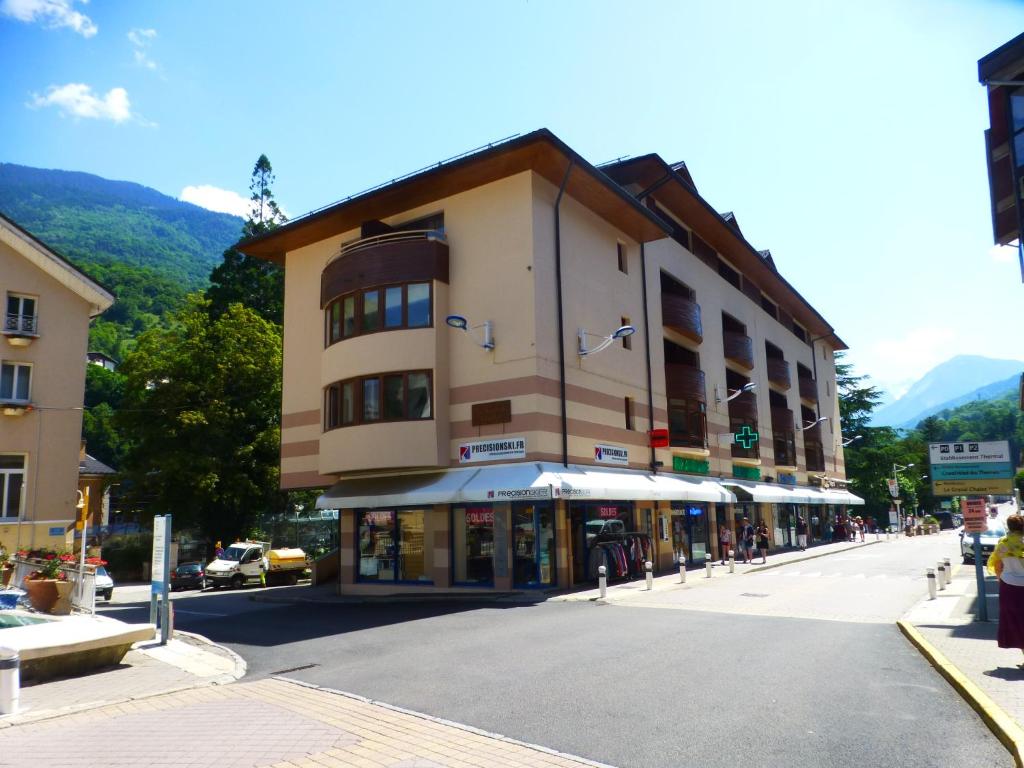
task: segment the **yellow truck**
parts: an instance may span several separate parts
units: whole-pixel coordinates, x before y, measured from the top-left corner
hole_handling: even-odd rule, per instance
[[[311,564],[309,556],[300,548],[271,548],[270,542],[250,541],[242,541],[234,543],[206,567],[206,581],[216,588],[226,586],[241,588],[247,584],[260,583],[262,573],[266,573],[266,585],[296,584],[299,579],[304,577]]]

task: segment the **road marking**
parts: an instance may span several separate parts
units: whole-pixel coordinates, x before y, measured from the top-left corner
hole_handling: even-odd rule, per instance
[[[199,611],[175,608],[174,613],[176,614],[202,615],[206,616],[223,617],[230,615],[226,613],[222,613]]]

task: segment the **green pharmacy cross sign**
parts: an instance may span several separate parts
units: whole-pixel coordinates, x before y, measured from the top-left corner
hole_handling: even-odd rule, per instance
[[[751,429],[750,425],[743,425],[733,436],[734,442],[738,444],[744,449],[749,450],[759,439],[759,433]]]

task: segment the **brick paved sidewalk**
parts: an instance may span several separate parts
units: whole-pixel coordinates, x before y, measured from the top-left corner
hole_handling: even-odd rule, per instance
[[[977,591],[974,565],[961,565],[948,588],[938,592],[935,600],[923,600],[904,617],[932,645],[1020,725],[1024,728],[1024,671],[1016,666],[1024,662],[1024,655],[1020,650],[999,648],[996,641],[998,622],[998,587],[995,577],[985,579],[989,622],[976,622]]]
[[[35,768],[41,765],[58,765],[64,768],[113,768],[142,766],[188,768],[491,768],[579,768],[598,764],[353,696],[278,678],[170,693],[0,730],[0,768]]]

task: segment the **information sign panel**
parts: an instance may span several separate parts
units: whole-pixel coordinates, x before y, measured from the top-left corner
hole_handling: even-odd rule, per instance
[[[1008,441],[962,441],[945,443],[933,443],[929,445],[930,473],[933,495],[946,496],[1001,494],[1012,493],[1013,466]]]
[[[965,501],[963,508],[964,522],[965,533],[980,533],[985,531],[987,527],[987,511],[984,499],[969,499]]]

